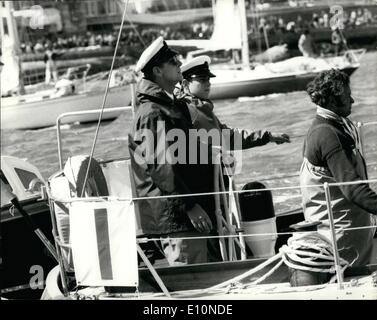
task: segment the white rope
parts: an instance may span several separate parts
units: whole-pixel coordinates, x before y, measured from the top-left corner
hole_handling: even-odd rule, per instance
[[[283,260],[285,264],[294,269],[316,272],[331,273],[335,273],[335,260],[331,243],[327,238],[318,233],[314,236],[313,234],[307,235],[300,234],[294,235],[288,239],[288,244],[281,247],[279,251],[282,255]],[[344,259],[340,257],[340,265],[346,267],[350,264]],[[315,261],[319,259],[324,260],[329,260],[327,261]],[[309,250],[314,250],[315,252],[307,251]]]
[[[281,261],[276,264],[273,268],[263,276],[251,283],[251,285],[255,285],[260,283],[262,282],[272,274],[284,263],[283,258]]]

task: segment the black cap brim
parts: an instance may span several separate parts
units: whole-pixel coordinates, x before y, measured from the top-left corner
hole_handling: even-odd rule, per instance
[[[188,76],[188,77],[195,78],[204,77],[208,77],[213,78],[211,77],[216,77],[216,75],[215,75],[209,71],[207,72],[196,73]]]
[[[210,70],[207,63],[203,65],[200,65],[192,68],[182,73],[182,74],[185,79],[203,77],[208,77],[212,78],[217,76],[210,72]]]

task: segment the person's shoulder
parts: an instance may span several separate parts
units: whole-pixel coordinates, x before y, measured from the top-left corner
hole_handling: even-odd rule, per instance
[[[335,127],[328,123],[324,122],[317,121],[315,120],[309,129],[308,133],[308,137],[316,138],[321,140],[332,139],[336,138],[338,135],[337,131],[338,131]]]
[[[151,101],[145,101],[139,105],[138,110],[139,117],[158,117],[162,115],[161,105],[155,102]]]
[[[316,117],[313,121],[308,131],[306,139],[308,143],[314,143],[319,145],[328,144],[339,144],[339,130],[335,129],[337,128],[329,122],[321,118]]]
[[[342,149],[342,146],[339,135],[339,131],[335,127],[330,124],[326,123],[317,123],[315,122],[309,130],[306,141],[307,146],[311,149],[316,150],[324,156],[331,154],[337,150]]]

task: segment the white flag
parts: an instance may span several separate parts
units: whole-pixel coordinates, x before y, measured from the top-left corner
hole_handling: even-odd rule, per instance
[[[135,218],[134,204],[131,201],[125,202],[73,202],[70,211],[70,236],[76,280],[78,284],[92,286],[138,286],[138,267],[136,241]]]

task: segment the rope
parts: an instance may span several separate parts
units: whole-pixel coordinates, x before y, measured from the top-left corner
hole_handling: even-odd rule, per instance
[[[315,235],[294,235],[288,239],[288,244],[281,247],[279,251],[282,255],[283,260],[286,265],[292,268],[307,271],[329,273],[335,273],[336,269],[335,268],[334,252],[330,241],[319,233]],[[346,267],[350,264],[344,259],[340,258],[340,265]]]
[[[314,237],[313,232],[302,234],[295,235],[288,240],[288,244],[279,249],[279,253],[252,269],[247,271],[240,275],[216,285],[203,290],[191,293],[181,293],[173,296],[183,298],[192,297],[197,295],[201,295],[221,289],[225,288],[225,292],[228,293],[234,288],[241,286],[247,286],[259,284],[276,271],[283,263],[292,268],[297,269],[315,272],[319,272],[336,273],[335,263],[332,246],[329,240],[316,232]],[[282,259],[265,274],[252,282],[245,285],[240,284],[241,281],[260,271],[266,267],[279,259]],[[340,262],[342,266],[341,272],[344,272],[345,268],[350,264],[347,261],[341,258]],[[335,281],[335,275],[329,282],[331,283]],[[318,260],[326,260],[324,261],[316,261]]]

